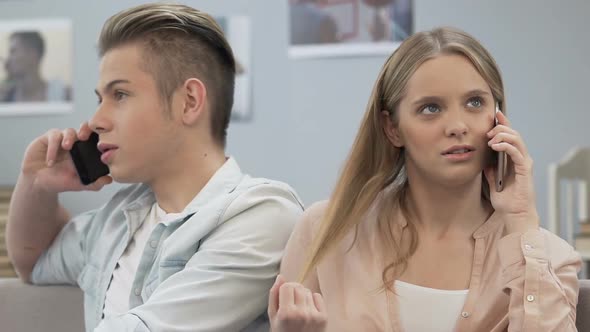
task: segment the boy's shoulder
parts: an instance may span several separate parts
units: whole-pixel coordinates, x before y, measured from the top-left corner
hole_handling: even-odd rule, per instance
[[[304,204],[294,189],[288,183],[261,177],[252,177],[246,174],[239,182],[235,188],[230,192],[225,201],[225,218],[238,214],[246,210],[267,207],[277,207],[281,209],[286,213],[291,212],[299,215],[303,212]]]

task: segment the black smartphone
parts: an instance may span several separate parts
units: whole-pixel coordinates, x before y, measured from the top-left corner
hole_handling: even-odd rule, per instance
[[[495,157],[496,164],[495,175],[496,180],[495,187],[497,192],[501,192],[504,188],[504,184],[506,157],[506,153],[502,151],[500,152],[495,152],[496,156]],[[501,111],[499,106],[497,102],[495,112],[495,125],[498,125],[497,114]]]
[[[71,156],[81,181],[85,185],[91,184],[101,177],[110,173],[108,166],[101,161],[101,153],[98,149],[97,145],[99,140],[99,135],[93,132],[87,141],[76,141],[70,151]]]

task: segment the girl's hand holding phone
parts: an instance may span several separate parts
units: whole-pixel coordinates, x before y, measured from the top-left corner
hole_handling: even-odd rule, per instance
[[[539,219],[536,207],[532,168],[533,162],[519,133],[512,128],[506,116],[502,112],[496,113],[498,125],[488,132],[487,136],[489,140],[488,144],[495,152],[505,152],[509,159],[504,176],[503,190],[499,192],[493,189],[490,190],[491,202],[496,212],[505,220],[508,233],[522,232],[539,227]],[[496,184],[496,167],[492,166],[485,169],[484,172],[489,184]]]

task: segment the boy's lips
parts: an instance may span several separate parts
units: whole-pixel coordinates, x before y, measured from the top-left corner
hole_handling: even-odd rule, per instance
[[[98,150],[102,153],[104,153],[109,150],[116,149],[119,147],[113,144],[111,144],[100,142],[99,142],[97,146]]]
[[[112,158],[112,157],[114,153],[118,148],[118,146],[112,144],[104,143],[102,143],[102,142],[97,145],[98,149],[101,153],[101,160],[104,164],[108,164]]]
[[[111,160],[113,155],[117,149],[110,149],[101,154],[101,160],[103,163],[108,165]]]

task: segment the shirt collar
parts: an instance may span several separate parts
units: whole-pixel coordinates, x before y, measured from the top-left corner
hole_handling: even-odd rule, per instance
[[[185,216],[197,212],[200,206],[205,205],[213,199],[222,195],[230,193],[237,187],[243,177],[245,176],[241,171],[239,166],[233,157],[229,157],[226,161],[214,174],[201,190],[184,209],[181,214]]]
[[[180,213],[173,213],[169,214],[164,211],[158,206],[155,208],[159,209],[157,215],[165,218],[169,223],[172,217],[177,220],[193,214],[197,212],[200,206],[207,204],[211,200],[221,195],[231,193],[238,185],[241,180],[244,176],[237,162],[233,157],[228,157],[223,165],[218,169],[201,190]],[[146,215],[149,213],[149,210],[156,202],[155,196],[153,192],[145,183],[146,191],[141,194],[138,198],[126,206],[125,210],[132,212],[137,212],[143,209]]]
[[[501,224],[501,219],[497,216],[495,212],[493,212],[483,224],[478,228],[476,230],[473,235],[474,239],[483,238],[487,236],[492,232],[496,231]]]

